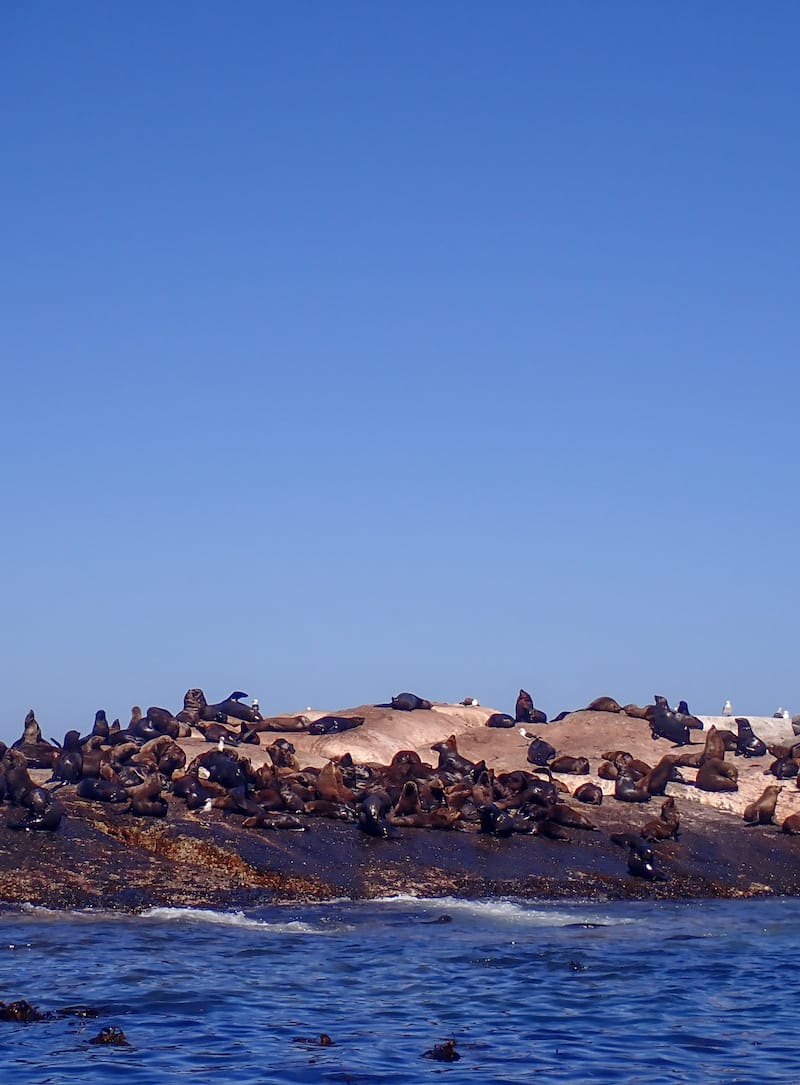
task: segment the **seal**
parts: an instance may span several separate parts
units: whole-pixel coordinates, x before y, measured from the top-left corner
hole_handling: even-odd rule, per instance
[[[783,789],[781,785],[768,785],[759,798],[745,807],[743,814],[743,820],[749,824],[757,824],[762,825],[774,823],[774,817],[778,796]]]

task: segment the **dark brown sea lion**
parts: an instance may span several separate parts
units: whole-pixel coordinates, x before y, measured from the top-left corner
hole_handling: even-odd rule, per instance
[[[585,709],[587,711],[593,711],[613,713],[621,713],[623,709],[616,700],[610,697],[606,697],[602,696],[594,699]]]
[[[704,750],[670,755],[675,765],[682,767],[698,767],[706,761],[712,759],[724,760],[725,744],[722,733],[712,724],[706,734]]]
[[[405,711],[424,710],[431,710],[432,704],[430,701],[423,699],[412,693],[405,692],[392,697],[390,707],[395,710]]]
[[[800,835],[800,813],[795,813],[786,817],[782,823],[781,827],[783,832],[792,835]]]
[[[615,784],[614,797],[621,801],[639,803],[649,802],[651,797],[646,788],[641,786],[641,780],[636,778],[627,768],[619,773],[614,782]]]
[[[437,1061],[448,1062],[453,1062],[459,1060],[461,1056],[456,1050],[456,1043],[455,1039],[449,1039],[441,1043],[436,1045],[431,1049],[425,1052],[422,1057]]]
[[[601,805],[603,800],[603,793],[602,788],[591,782],[585,782],[576,789],[573,797],[580,802],[593,805]]]
[[[76,783],[80,780],[82,775],[83,755],[80,739],[80,733],[76,730],[70,730],[65,735],[63,744],[54,762],[52,772],[52,780],[69,784]]]
[[[25,812],[19,821],[9,821],[6,826],[13,831],[55,831],[60,825],[64,812],[63,806],[57,798],[44,788],[33,787],[25,795],[23,801]]]
[[[623,706],[622,711],[624,714],[632,718],[647,719],[648,717],[648,706],[642,707],[632,703]]]
[[[758,799],[746,806],[743,812],[743,820],[751,824],[773,824],[778,796],[783,789],[781,785],[768,785]]]
[[[359,829],[366,834],[381,839],[388,839],[397,835],[393,826],[389,823],[387,816],[391,808],[391,800],[386,792],[378,791],[370,793],[364,797],[359,805],[357,813]]]
[[[597,826],[581,811],[573,809],[567,803],[559,802],[552,805],[548,812],[548,819],[568,828],[577,828],[592,831],[597,831]]]
[[[714,792],[738,791],[738,771],[736,766],[715,758],[711,758],[699,767],[695,781],[695,785],[702,790]]]
[[[481,832],[503,838],[511,836],[514,832],[514,820],[511,814],[494,803],[483,803],[478,808]]]
[[[114,1026],[109,1026],[102,1028],[99,1034],[89,1040],[89,1043],[96,1045],[121,1046],[131,1046],[126,1038],[122,1029]]]
[[[515,723],[545,724],[548,718],[544,712],[535,708],[533,700],[530,694],[523,689],[520,689],[515,705]]]
[[[165,817],[168,809],[168,802],[161,793],[162,784],[160,775],[154,772],[140,786],[128,789],[131,802],[130,813],[136,816],[149,817]]]
[[[582,756],[574,757],[567,755],[559,755],[549,762],[549,767],[551,771],[565,774],[572,774],[585,775],[590,772],[590,764],[588,759]]]
[[[542,766],[546,766],[548,761],[552,760],[556,755],[556,750],[551,744],[540,738],[535,738],[529,745],[526,756],[528,762],[535,765]]]
[[[737,725],[737,737],[736,756],[742,755],[747,758],[764,756],[767,751],[766,743],[755,735],[748,719],[736,717],[735,721]]]
[[[494,713],[487,718],[485,726],[493,728],[511,728],[515,726],[515,718],[508,714],[504,713]]]
[[[308,727],[308,734],[321,735],[337,734],[361,726],[366,721],[364,716],[349,716],[327,715],[311,722]]]
[[[169,710],[156,706],[152,706],[147,709],[146,718],[159,733],[166,735],[173,739],[177,739],[180,735],[180,724],[173,714]]]
[[[660,816],[646,823],[642,830],[642,837],[646,840],[650,841],[672,839],[678,839],[680,820],[674,798],[668,796],[662,804]]]
[[[475,768],[475,764],[459,754],[455,736],[451,734],[447,739],[431,745],[430,749],[439,754],[439,762],[437,766],[437,772],[446,772],[458,775],[464,775],[470,773]]]
[[[24,754],[29,768],[36,769],[51,769],[58,754],[58,747],[42,739],[41,730],[32,708],[27,714],[24,721],[22,737],[12,744],[12,748],[19,750]]]
[[[690,744],[690,736],[688,724],[685,717],[680,717],[670,710],[666,710],[659,706],[649,717],[652,739],[665,738],[679,746]]]
[[[419,812],[421,808],[418,784],[413,780],[407,780],[404,784],[399,798],[394,809],[394,814],[398,816],[406,816],[415,814]]]
[[[303,714],[283,715],[264,717],[256,723],[248,726],[245,736],[255,733],[271,732],[288,733],[294,732],[298,733],[307,731],[311,722],[311,718]],[[248,741],[247,736],[242,741]]]
[[[670,780],[675,779],[676,768],[673,759],[670,755],[665,755],[659,761],[655,767],[641,779],[641,785],[652,795],[663,795],[667,784]],[[683,782],[681,777],[678,782]]]

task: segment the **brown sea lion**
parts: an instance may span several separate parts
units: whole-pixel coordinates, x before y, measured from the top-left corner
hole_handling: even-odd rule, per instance
[[[660,816],[646,823],[641,834],[643,838],[650,841],[672,839],[678,839],[680,820],[674,798],[668,796],[662,804]]]
[[[632,718],[647,719],[648,715],[647,716],[649,706],[642,707],[632,703],[622,706],[622,712],[626,715]]]
[[[782,832],[793,835],[800,835],[800,813],[796,813],[787,816],[782,823]]]
[[[560,773],[585,775],[590,772],[590,764],[588,759],[582,756],[574,757],[567,755],[559,755],[549,762],[549,767],[551,771]]]
[[[573,796],[577,801],[588,804],[595,805],[601,805],[603,800],[603,793],[602,788],[591,782],[585,782],[576,789]]]
[[[614,713],[622,713],[623,709],[616,700],[610,697],[602,696],[594,699],[586,708],[585,711],[592,711]]]
[[[515,722],[520,723],[543,724],[547,722],[547,717],[544,712],[535,708],[533,700],[530,694],[523,689],[520,689],[515,705]]]
[[[735,765],[729,764],[721,759],[711,758],[699,767],[695,781],[695,786],[706,791],[713,792],[738,791],[738,771]]]
[[[759,798],[745,807],[742,819],[750,824],[773,824],[778,796],[783,789],[781,785],[768,785]]]

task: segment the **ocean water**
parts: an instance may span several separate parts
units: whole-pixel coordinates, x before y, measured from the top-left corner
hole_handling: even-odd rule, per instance
[[[103,913],[59,914],[34,908],[0,914],[0,999],[7,1003],[23,998],[44,1012],[81,1004],[97,1011],[98,1017],[58,1016],[26,1024],[0,1020],[2,1082],[43,1085],[224,1081],[247,1085],[275,1082],[398,1083],[663,1082],[790,1085],[800,1082],[800,1045],[796,1029],[796,954],[800,932],[800,900],[580,904],[394,899],[365,903],[274,906],[243,915],[157,908],[137,917]],[[107,1026],[123,1029],[129,1047],[93,1045],[89,1041]],[[447,1063],[425,1058],[423,1053],[451,1038],[461,1059]],[[323,1032],[334,1041],[329,1047],[313,1044]]]

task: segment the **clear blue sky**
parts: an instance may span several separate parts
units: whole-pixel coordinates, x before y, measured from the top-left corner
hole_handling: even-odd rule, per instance
[[[508,711],[521,685],[551,714],[603,694],[646,703],[657,691],[700,712],[800,709],[797,657],[798,437],[798,146],[800,8],[795,3],[347,3],[8,3],[0,11],[2,282],[2,688],[0,738],[16,738],[31,706],[49,736],[89,726],[98,707],[126,722],[133,703],[180,709],[185,688],[200,685],[213,701],[239,687],[272,712],[383,700],[405,688],[439,701],[471,696]]]

